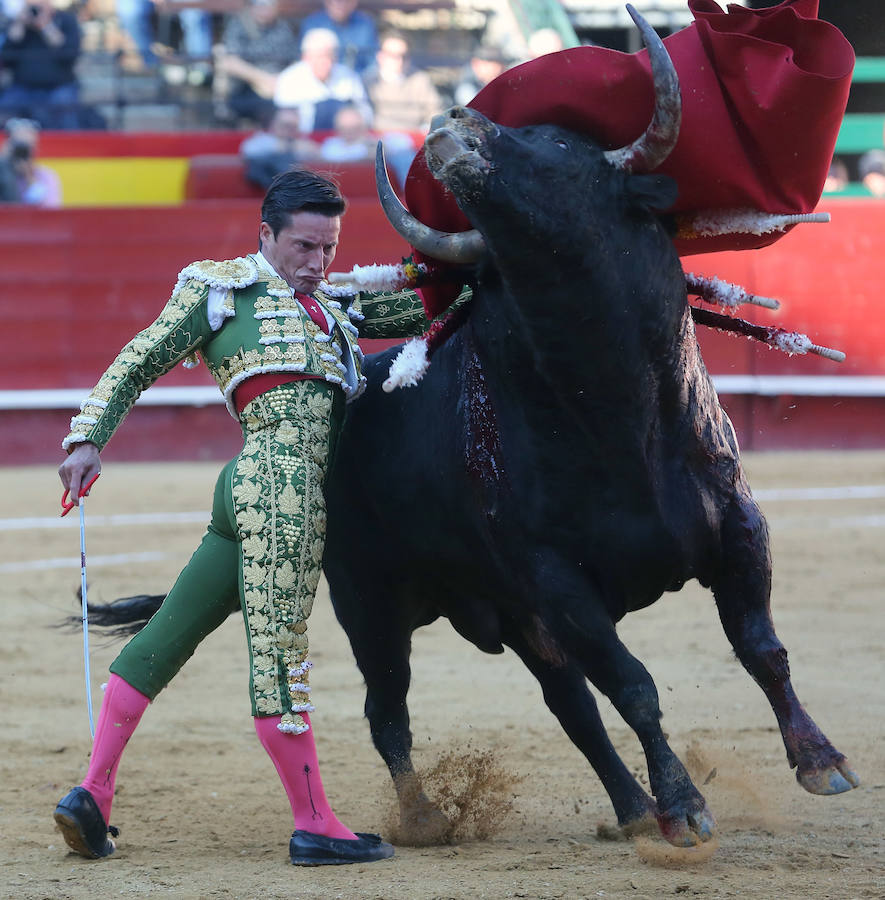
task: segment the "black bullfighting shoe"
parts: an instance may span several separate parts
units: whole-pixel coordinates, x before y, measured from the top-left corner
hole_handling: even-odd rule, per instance
[[[367,862],[385,859],[394,856],[394,847],[383,841],[379,835],[375,834],[357,832],[357,840],[333,838],[297,829],[292,835],[289,848],[291,864],[306,866],[333,865]]]
[[[54,818],[67,844],[78,853],[87,858],[95,859],[112,855],[115,850],[115,843],[108,837],[108,833],[115,837],[119,834],[118,828],[107,825],[101,812],[92,795],[84,787],[75,787],[58,804],[54,813]]]

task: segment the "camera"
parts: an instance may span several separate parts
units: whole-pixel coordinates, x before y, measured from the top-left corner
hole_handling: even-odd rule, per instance
[[[11,141],[10,144],[10,158],[13,160],[20,160],[18,161],[28,160],[32,157],[33,149],[31,145],[27,142]]]

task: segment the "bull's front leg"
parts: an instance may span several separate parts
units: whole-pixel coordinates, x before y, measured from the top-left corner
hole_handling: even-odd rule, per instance
[[[587,674],[591,681],[608,696],[615,707],[640,740],[647,762],[650,786],[657,804],[657,819],[662,834],[672,844],[679,846],[693,846],[709,840],[714,834],[715,820],[702,795],[695,786],[684,766],[669,746],[661,726],[661,713],[657,691],[651,676],[642,664],[628,652],[617,636],[610,622],[607,632],[595,632],[592,641],[596,648],[587,655]]]
[[[567,735],[585,756],[599,777],[612,803],[620,827],[627,836],[655,827],[657,807],[623,763],[609,738],[601,719],[595,699],[589,690],[584,672],[570,661],[550,659],[550,654],[524,630],[508,637],[508,641],[541,685],[546,705],[559,721]]]
[[[444,843],[449,839],[452,827],[447,817],[425,794],[411,758],[412,737],[406,696],[410,679],[410,670],[407,653],[392,653],[389,644],[385,649],[383,665],[360,665],[367,685],[365,711],[374,745],[389,769],[397,795],[400,815],[400,827],[397,839],[399,843],[415,846],[423,846]]]
[[[749,495],[735,500],[726,517],[723,527],[723,570],[712,586],[722,624],[740,662],[764,691],[774,711],[784,742],[790,766],[796,768],[796,779],[807,791],[817,794],[837,794],[858,786],[859,779],[844,755],[833,746],[802,706],[791,683],[787,652],[776,635],[770,613],[771,565],[766,522]]]
[[[650,786],[656,802],[658,823],[663,836],[675,846],[692,846],[711,839],[716,823],[704,798],[694,785],[684,767],[669,746],[661,727],[661,712],[654,682],[646,669],[623,645],[603,601],[589,583],[565,561],[552,552],[546,554],[539,551],[534,558],[537,568],[534,576],[539,592],[544,588],[550,601],[545,608],[544,632],[550,635],[590,681],[609,698],[621,716],[638,736],[647,759]]]
[[[396,790],[400,813],[400,827],[395,842],[411,845],[428,845],[446,842],[451,833],[451,823],[438,807],[425,795],[411,758],[412,741],[407,696],[411,675],[409,662],[412,632],[408,616],[396,608],[388,592],[381,590],[369,592],[363,587],[358,589],[351,577],[351,569],[341,570],[330,561],[326,568],[335,587],[332,598],[336,614],[349,638],[357,665],[366,683],[365,711],[374,745],[387,766]],[[372,577],[363,569],[361,576],[366,584],[390,584],[390,578]]]

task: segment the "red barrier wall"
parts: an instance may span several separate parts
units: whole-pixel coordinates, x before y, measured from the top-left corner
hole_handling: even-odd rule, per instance
[[[827,199],[821,208],[831,213],[832,221],[825,225],[805,225],[796,227],[780,241],[762,250],[684,257],[684,270],[720,277],[739,284],[755,293],[779,299],[782,305],[778,312],[744,306],[738,315],[764,325],[774,325],[807,333],[816,343],[840,349],[849,355],[841,365],[812,356],[792,357],[759,344],[701,330],[706,363],[712,373],[727,374],[735,368],[752,374],[885,375],[885,317],[882,310],[882,290],[885,283],[885,259],[882,237],[885,232],[885,201],[869,199],[833,199]]]
[[[236,153],[249,132],[234,130],[221,130],[205,132],[84,132],[48,131],[42,133],[40,141],[40,154],[44,157],[74,158],[79,157],[186,157],[207,153]]]
[[[191,261],[208,258],[222,259],[251,253],[257,248],[258,204],[254,201],[207,201],[168,208],[47,210],[0,208],[0,279],[3,301],[0,305],[0,332],[3,336],[3,364],[0,370],[0,390],[91,386],[118,349],[137,331],[153,321],[168,297],[180,270]],[[398,261],[408,249],[384,218],[377,201],[354,199],[345,213],[342,244],[334,267],[343,271],[358,263]],[[164,384],[194,384],[200,370],[177,369],[165,377]]]
[[[194,259],[240,256],[255,249],[258,219],[257,201],[199,201],[172,208],[44,210],[0,206],[0,332],[3,347],[0,390],[82,388],[84,396],[121,345],[157,315],[182,267]],[[700,338],[709,370],[716,375],[885,376],[885,319],[879,309],[885,266],[880,237],[885,231],[885,203],[869,200],[831,200],[832,224],[802,226],[766,250],[685,258],[686,270],[722,277],[784,302],[781,312],[743,309],[741,316],[807,333],[815,342],[845,350],[849,358],[842,365],[808,356],[792,358],[754,342],[701,330]],[[761,396],[745,394],[723,397],[744,448],[885,447],[885,398],[848,396]],[[140,407],[133,412],[106,452],[109,459],[222,458],[237,451],[238,428],[220,407]],[[0,464],[43,462],[59,459],[58,446],[73,410],[0,410]],[[358,264],[398,261],[407,249],[385,220],[375,200],[354,199],[345,217],[336,270]],[[163,385],[212,384],[204,369],[177,369],[163,379]]]

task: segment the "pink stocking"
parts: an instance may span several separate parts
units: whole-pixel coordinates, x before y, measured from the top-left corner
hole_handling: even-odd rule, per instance
[[[149,698],[131,686],[120,677],[112,673],[106,687],[100,711],[87,775],[81,785],[93,796],[107,824],[109,823],[117,769],[124,749],[150,702]]]
[[[291,805],[296,829],[335,838],[355,840],[356,836],[338,820],[328,804],[320,776],[312,728],[299,734],[281,732],[277,727],[281,720],[280,716],[267,717],[255,717],[254,722],[258,737],[274,764],[282,781]],[[300,713],[302,717],[309,726],[310,722],[307,713]]]

